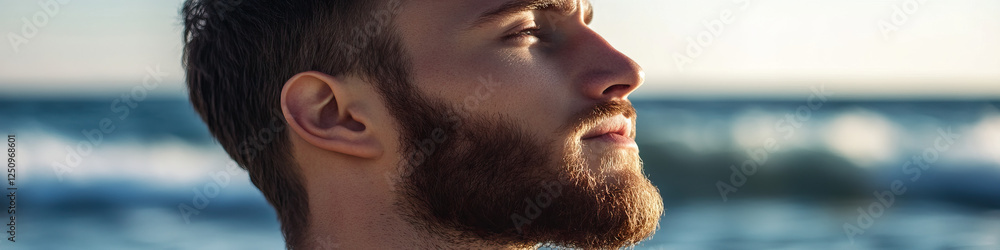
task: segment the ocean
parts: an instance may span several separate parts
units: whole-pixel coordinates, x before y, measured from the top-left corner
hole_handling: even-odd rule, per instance
[[[635,247],[641,249],[1000,249],[1000,100],[899,100],[881,101],[853,100],[664,100],[644,99],[633,101],[638,113],[637,136],[646,173],[663,194],[666,209],[656,236]],[[284,248],[275,213],[243,173],[225,171],[232,164],[185,99],[148,99],[126,108],[112,98],[82,99],[0,99],[0,131],[16,137],[16,205],[15,242],[2,241],[0,249],[279,249]],[[197,209],[185,216],[180,208],[186,205]],[[219,176],[227,176],[229,181],[219,182]]]

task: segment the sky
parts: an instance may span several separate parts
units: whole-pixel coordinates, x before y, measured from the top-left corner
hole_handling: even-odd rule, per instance
[[[824,88],[842,98],[1000,98],[1000,14],[1000,1],[992,0],[626,0],[622,1],[592,0],[596,15],[592,26],[614,46],[637,61],[646,71],[646,82],[634,96],[676,98],[701,97],[792,97],[808,95],[812,88]],[[38,95],[42,96],[103,95],[126,92],[139,85],[150,69],[159,69],[164,81],[149,92],[160,95],[184,96],[180,21],[177,15],[181,0],[141,1],[111,0],[72,1],[68,0],[19,1],[0,0],[0,77],[0,95]],[[37,32],[24,32],[25,20],[36,24]],[[60,3],[46,9],[38,3]],[[14,36],[26,39],[12,42]]]

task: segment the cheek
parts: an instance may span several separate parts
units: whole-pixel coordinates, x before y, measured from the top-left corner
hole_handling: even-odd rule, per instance
[[[483,115],[498,114],[514,119],[516,123],[534,135],[551,138],[573,113],[571,103],[573,90],[566,76],[552,63],[526,55],[493,51],[478,53],[455,53],[464,49],[457,48],[446,55],[438,54],[435,60],[424,60],[414,65],[415,82],[424,93],[434,97],[441,98],[472,114],[479,114]],[[463,57],[459,54],[472,55]]]
[[[493,79],[497,84],[494,94],[495,98],[487,103],[492,112],[504,114],[517,120],[519,124],[539,136],[549,136],[546,134],[555,133],[556,129],[566,123],[571,114],[570,98],[571,90],[567,81],[560,76],[558,72],[545,65],[540,66],[523,64],[500,67],[494,71]]]

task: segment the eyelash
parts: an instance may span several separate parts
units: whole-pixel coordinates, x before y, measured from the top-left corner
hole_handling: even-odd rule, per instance
[[[522,39],[526,38],[531,37],[541,38],[539,33],[542,29],[538,26],[530,26],[532,27],[525,28],[518,31],[512,34],[510,34],[504,37],[505,40]]]

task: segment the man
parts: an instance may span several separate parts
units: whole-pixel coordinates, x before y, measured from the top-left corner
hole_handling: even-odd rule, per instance
[[[654,233],[663,209],[658,191],[644,175],[634,139],[635,112],[626,97],[643,82],[642,69],[588,27],[593,11],[587,0],[430,0],[338,1],[188,0],[182,9],[185,23],[185,62],[191,101],[221,145],[250,175],[252,181],[275,208],[289,249],[532,248],[543,244],[582,248],[615,248],[634,245]]]

